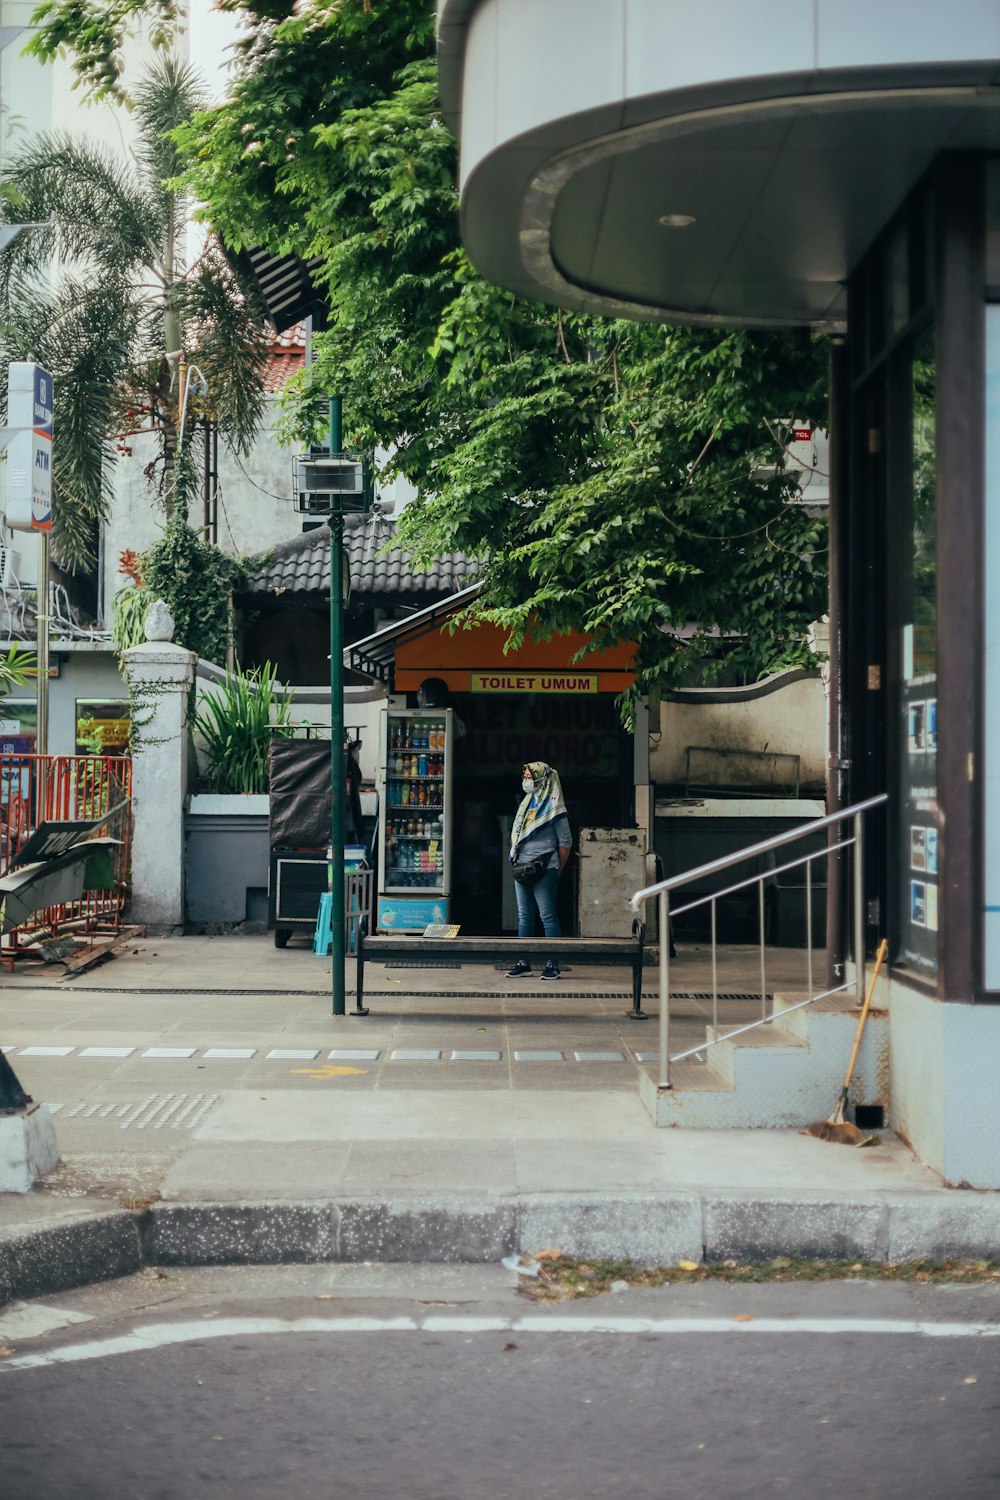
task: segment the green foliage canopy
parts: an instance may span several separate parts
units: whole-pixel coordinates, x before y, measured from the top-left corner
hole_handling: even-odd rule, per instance
[[[803,630],[825,609],[825,529],[796,498],[795,477],[783,463],[780,421],[823,419],[825,351],[807,335],[709,331],[589,318],[521,300],[479,278],[460,246],[456,146],[441,118],[433,53],[433,12],[426,0],[317,0],[302,6],[229,2],[253,23],[228,104],[196,117],[173,136],[188,163],[185,180],[226,242],[312,258],[330,311],[328,330],[314,339],[314,363],[290,393],[286,426],[299,437],[317,435],[318,401],[330,391],[344,394],[346,441],[389,450],[388,472],[402,474],[418,488],[399,528],[419,567],[456,548],[482,561],[482,592],[471,614],[498,622],[516,645],[528,629],[545,634],[576,627],[597,644],[629,639],[638,643],[638,692],[678,682],[708,656],[751,677],[808,657]]]

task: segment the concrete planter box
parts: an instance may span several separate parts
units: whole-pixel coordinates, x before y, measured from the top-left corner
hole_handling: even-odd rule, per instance
[[[264,930],[267,922],[267,895],[269,868],[269,800],[267,795],[233,795],[203,794],[190,797],[184,821],[185,847],[185,922],[191,928],[232,927],[250,922]]]

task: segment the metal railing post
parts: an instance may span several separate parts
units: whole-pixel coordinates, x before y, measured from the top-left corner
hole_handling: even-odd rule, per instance
[[[806,865],[806,884],[805,889],[806,897],[806,935],[807,957],[807,974],[808,992],[811,998],[814,989],[812,952],[813,942],[812,901],[812,878],[811,874],[812,864],[811,859]]]
[[[712,1016],[713,1034],[718,1035],[718,980],[717,957],[717,902],[713,897],[711,905],[712,981]]]
[[[761,1014],[762,1018],[766,1017],[766,968],[765,945],[765,905],[764,878],[762,875],[758,886],[760,969],[761,1007]]]
[[[659,1029],[659,1088],[670,1089],[669,1064],[670,937],[670,917],[669,892],[661,891],[659,900],[660,1006]]]
[[[864,899],[864,869],[863,816],[859,811],[853,817],[854,837],[853,864],[854,887],[853,892],[853,938],[855,961],[855,981],[856,1003],[859,1008],[863,1007],[865,987]]]

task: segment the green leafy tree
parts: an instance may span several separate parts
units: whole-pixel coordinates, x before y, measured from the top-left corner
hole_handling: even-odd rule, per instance
[[[328,330],[314,340],[314,364],[291,389],[286,424],[298,437],[320,435],[319,402],[329,392],[344,393],[347,439],[361,448],[382,445],[393,454],[389,467],[415,483],[419,499],[404,512],[399,535],[422,565],[455,548],[481,559],[483,588],[469,618],[492,618],[516,644],[526,631],[582,630],[598,645],[622,639],[638,642],[639,690],[680,681],[696,665],[729,665],[753,678],[783,663],[808,659],[803,630],[825,607],[825,532],[797,498],[795,476],[784,464],[781,419],[822,419],[825,355],[807,335],[708,331],[589,318],[518,299],[478,277],[460,245],[456,145],[441,119],[433,47],[433,11],[424,0],[323,0],[301,6],[230,2],[252,22],[229,103],[189,122],[173,136],[188,163],[185,180],[226,242],[312,258],[330,310]]]
[[[163,474],[168,474],[177,439],[179,360],[195,362],[206,378],[210,396],[190,399],[188,417],[210,416],[232,448],[247,451],[264,410],[263,370],[267,352],[258,310],[238,284],[214,241],[189,263],[184,248],[190,201],[176,186],[167,186],[180,165],[168,132],[189,119],[203,99],[192,73],[167,57],[145,76],[135,98],[139,145],[134,164],[68,135],[44,135],[12,154],[0,175],[0,215],[7,223],[49,223],[52,227],[21,233],[0,257],[0,352],[6,360],[33,356],[55,375],[55,439],[53,460],[54,556],[64,567],[87,569],[94,561],[98,523],[108,514],[115,464],[134,432],[151,431],[158,435]],[[163,493],[169,508],[172,489],[168,482]],[[61,274],[52,277],[53,257]]]

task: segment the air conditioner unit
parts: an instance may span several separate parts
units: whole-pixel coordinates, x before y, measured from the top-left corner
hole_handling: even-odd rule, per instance
[[[0,541],[0,587],[5,588],[15,586],[19,580],[21,561],[20,553],[15,550],[5,541]]]
[[[369,465],[366,460],[350,455],[308,454],[298,456],[295,461],[296,510],[301,514],[322,515],[336,509],[344,513],[363,513],[371,507],[371,482]]]

